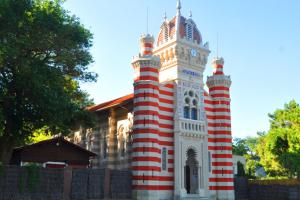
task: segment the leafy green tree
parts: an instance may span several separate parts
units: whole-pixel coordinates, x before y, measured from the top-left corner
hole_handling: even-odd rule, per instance
[[[242,156],[246,154],[247,154],[248,150],[248,146],[246,144],[246,140],[241,138],[234,138],[233,141],[233,150],[232,150],[234,155],[238,155]]]
[[[70,15],[67,11],[63,9],[59,0],[0,0],[0,101],[1,105],[0,110],[0,159],[3,163],[7,163],[10,158],[11,153],[14,146],[22,144],[33,134],[35,130],[47,126],[50,132],[54,134],[67,134],[78,121],[86,122],[87,127],[92,124],[92,117],[84,108],[91,103],[87,94],[80,89],[79,85],[79,81],[95,81],[97,75],[88,71],[88,65],[93,61],[89,49],[92,44],[92,35],[80,22],[78,18]]]
[[[244,166],[239,160],[237,163],[237,176],[242,177],[244,177],[246,175],[245,172]]]
[[[268,133],[262,138],[258,146],[258,154],[261,159],[261,163],[267,171],[271,176],[283,176],[281,175],[292,177],[296,175],[299,179],[300,167],[300,106],[293,99],[281,109],[277,109],[273,114],[269,114],[270,120],[270,129]]]
[[[43,127],[39,129],[36,129],[31,136],[29,136],[25,142],[27,144],[31,144],[39,142],[44,140],[51,139],[53,134],[50,132],[48,127],[46,126]]]
[[[246,164],[245,169],[246,167],[246,173],[249,177],[253,177],[257,168],[261,166],[259,163],[259,159],[260,160],[257,154],[257,145],[260,138],[263,134],[264,133],[258,133],[258,136],[253,137],[239,138],[234,138],[233,147],[233,154],[235,155],[239,155],[243,156],[246,160]]]

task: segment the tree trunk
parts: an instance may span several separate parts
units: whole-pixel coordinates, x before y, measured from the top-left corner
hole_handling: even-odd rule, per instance
[[[2,140],[0,142],[0,162],[4,165],[9,165],[11,157],[13,152],[13,148],[14,148],[12,144],[9,142]]]

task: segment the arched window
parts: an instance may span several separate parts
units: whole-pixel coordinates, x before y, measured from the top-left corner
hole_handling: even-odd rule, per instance
[[[197,118],[197,108],[193,107],[195,108],[192,108],[191,115],[191,119],[196,120],[197,120],[198,116]]]
[[[183,117],[187,119],[198,120],[199,116],[198,118],[199,105],[198,107],[199,98],[197,94],[192,90],[191,90],[184,93],[184,102],[185,104],[183,109],[184,112]]]
[[[106,159],[108,154],[108,137],[105,137],[103,141],[103,158]]]
[[[189,106],[185,106],[184,109],[184,118],[185,118],[189,119],[190,117],[190,110]]]
[[[124,158],[126,150],[126,134],[125,129],[123,125],[121,125],[118,130],[118,146],[119,156],[122,158]]]
[[[169,33],[168,26],[165,22],[164,26],[164,30],[163,28],[164,34],[164,41],[167,42],[168,41]]]
[[[121,143],[121,147],[120,151],[121,157],[125,157],[126,147],[126,139],[123,137],[122,136]]]
[[[187,23],[186,26],[186,37],[188,40],[192,40],[193,38],[193,27],[191,23]]]

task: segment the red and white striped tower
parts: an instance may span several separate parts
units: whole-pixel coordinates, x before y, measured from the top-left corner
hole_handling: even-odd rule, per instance
[[[153,37],[147,34],[140,37],[141,51],[138,57],[134,58],[132,65],[135,71],[134,82],[134,116],[132,150],[132,162],[131,162],[133,177],[132,175],[133,199],[158,199],[159,181],[159,176],[161,169],[161,152],[159,144],[159,85],[159,79],[158,72],[160,64],[160,61],[158,57],[152,55],[153,44],[154,40]]]
[[[234,199],[234,184],[233,175],[232,152],[231,118],[230,107],[230,96],[229,89],[231,84],[231,80],[229,76],[224,75],[223,68],[224,61],[223,58],[215,58],[212,63],[214,70],[213,75],[208,77],[207,81],[207,85],[209,89],[209,96],[211,97],[209,102],[210,106],[210,109],[207,109],[208,131],[209,130],[208,148],[211,154],[211,160],[212,166],[211,175],[209,179],[209,189],[215,192],[217,199],[224,200],[229,200]]]

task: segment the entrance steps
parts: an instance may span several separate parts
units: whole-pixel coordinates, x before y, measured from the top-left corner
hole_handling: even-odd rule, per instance
[[[207,197],[198,197],[200,196],[196,194],[192,195],[194,194],[191,194],[185,197],[181,197],[181,200],[209,200],[209,198]]]

